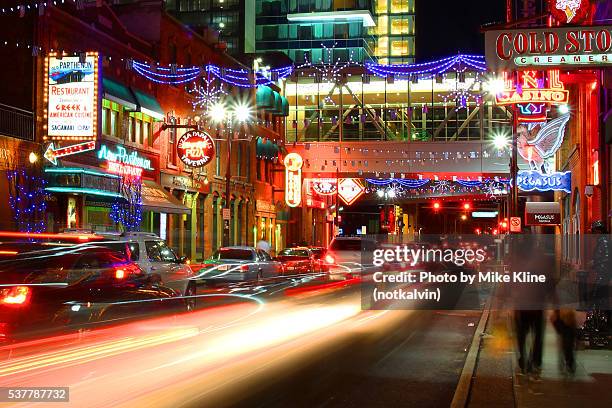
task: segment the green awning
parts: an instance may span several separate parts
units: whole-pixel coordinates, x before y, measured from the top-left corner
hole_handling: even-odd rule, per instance
[[[260,137],[257,137],[256,152],[257,157],[268,160],[272,160],[278,157],[278,146],[269,140],[264,141],[264,139]]]
[[[274,96],[273,91],[270,87],[266,86],[259,86],[256,93],[256,103],[258,109],[264,108],[265,109],[270,108],[274,106]]]
[[[155,119],[164,120],[165,114],[159,103],[154,96],[147,94],[137,90],[132,89],[137,101],[139,111]]]
[[[111,80],[107,78],[103,78],[103,96],[104,98],[117,103],[123,106],[129,110],[137,110],[137,102],[133,94],[130,89],[126,86],[118,82]]]

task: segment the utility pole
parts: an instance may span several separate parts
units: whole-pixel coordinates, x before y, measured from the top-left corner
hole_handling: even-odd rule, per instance
[[[231,117],[229,120],[229,129],[227,132],[227,147],[226,158],[225,187],[225,214],[223,214],[223,246],[228,247],[230,244],[230,219],[231,215],[230,198],[231,164],[232,133]]]
[[[510,172],[512,184],[510,192],[510,216],[515,217],[519,216],[518,211],[518,185],[517,181],[518,171],[518,149],[517,142],[518,114],[516,106],[513,112],[512,146],[510,168]]]

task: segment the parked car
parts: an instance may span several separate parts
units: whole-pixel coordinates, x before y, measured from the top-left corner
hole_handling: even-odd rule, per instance
[[[315,261],[315,272],[329,272],[329,264],[325,260],[327,252],[327,249],[323,247],[309,247],[312,253]]]
[[[94,243],[73,244],[43,243],[10,243],[2,242],[0,248],[0,340],[10,340],[40,334],[55,329],[78,327],[108,320],[115,320],[167,309],[168,302],[175,306],[181,302],[174,291],[159,284],[159,276],[145,274],[139,266],[120,253]]]
[[[314,272],[317,264],[313,251],[306,247],[297,247],[293,248],[287,248],[279,252],[276,258],[279,261],[283,264],[285,273],[289,275],[296,274],[305,274]]]
[[[226,281],[230,282],[243,281],[258,281],[279,276],[283,274],[283,267],[282,263],[274,260],[267,252],[246,246],[233,246],[219,248],[211,257],[204,262],[202,267],[199,271],[197,278],[206,281]]]
[[[193,310],[196,305],[196,296],[197,286],[196,281],[192,279],[194,275],[186,257],[179,258],[169,246],[160,238],[156,234],[144,232],[127,232],[119,235],[112,234],[104,235],[108,240],[97,243],[124,254],[139,265],[146,274],[158,274],[161,278],[163,285],[171,288],[184,297],[187,310]]]

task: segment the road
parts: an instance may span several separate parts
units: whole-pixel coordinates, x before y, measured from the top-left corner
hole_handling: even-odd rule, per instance
[[[143,406],[151,407],[206,406],[404,406],[408,402],[424,406],[447,406],[452,397],[474,328],[470,323],[477,323],[479,312],[387,311],[362,311],[358,281],[348,280],[336,282],[309,282],[301,285],[276,283],[224,290],[200,289],[200,304],[207,306],[187,314],[154,317],[78,333],[58,335],[0,348],[0,387],[70,386],[70,403],[61,405],[78,407]]]

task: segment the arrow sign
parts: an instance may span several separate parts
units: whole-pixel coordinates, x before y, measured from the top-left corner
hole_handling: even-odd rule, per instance
[[[43,156],[54,165],[57,165],[57,159],[63,157],[85,152],[90,151],[95,149],[95,141],[88,142],[72,145],[55,149],[53,142],[49,144]]]

